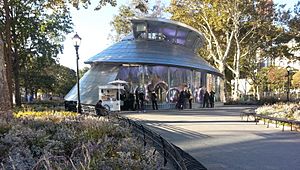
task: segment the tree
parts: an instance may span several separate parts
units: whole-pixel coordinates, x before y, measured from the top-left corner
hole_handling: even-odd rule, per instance
[[[169,9],[168,10],[172,15],[172,19],[185,23],[197,29],[202,32],[205,38],[206,42],[206,48],[204,52],[200,52],[208,55],[205,57],[209,60],[213,61],[213,65],[215,65],[218,69],[225,77],[221,82],[220,86],[221,96],[221,100],[225,102],[226,100],[225,92],[226,86],[226,77],[225,72],[227,59],[230,57],[230,51],[232,47],[234,41],[237,35],[236,31],[238,31],[238,23],[234,23],[239,21],[240,17],[239,15],[241,11],[236,11],[239,9],[237,4],[230,1],[222,1],[222,4],[218,1],[210,0],[199,1],[193,0],[191,1],[183,0],[181,1],[172,1]]]
[[[117,42],[119,41],[131,32],[131,25],[130,18],[135,16],[134,11],[129,6],[121,5],[119,9],[119,14],[114,16],[113,19],[114,20],[110,22],[110,25],[113,27],[111,31],[112,32],[109,36],[109,37],[112,41]]]
[[[12,107],[10,101],[8,100],[9,96],[9,92],[7,80],[6,75],[7,77],[5,66],[4,54],[4,50],[3,46],[4,44],[2,40],[0,38],[0,94],[1,92],[0,99],[0,111],[7,111],[11,109]]]
[[[233,98],[238,100],[238,83],[242,72],[246,78],[250,67],[252,76],[255,75],[254,70],[258,70],[258,64],[261,59],[257,56],[264,57],[261,53],[265,53],[269,56],[286,54],[287,48],[280,44],[284,42],[282,39],[286,34],[283,23],[287,21],[286,16],[289,16],[289,12],[281,10],[275,11],[275,5],[269,1],[238,0],[222,1],[208,0],[198,1],[194,0],[190,1],[184,0],[179,1],[172,1],[171,6],[167,9],[172,15],[172,19],[177,20],[192,26],[202,32],[205,38],[205,48],[200,50],[200,54],[218,68],[225,78],[221,83],[221,98],[226,102],[225,93],[226,82],[233,77],[235,81],[234,86]],[[283,25],[273,24],[276,22]]]
[[[87,67],[85,67],[79,70],[79,76],[80,78],[84,76],[84,74],[91,68]]]
[[[260,100],[261,96],[261,93],[260,92],[264,91],[264,88],[265,90],[268,83],[268,75],[269,69],[268,67],[264,67],[258,71],[255,76],[256,76],[257,83],[254,89],[256,92],[255,94],[257,95],[257,99]]]
[[[76,83],[76,72],[73,70],[67,67],[63,66],[59,64],[57,64],[50,66],[47,70],[48,74],[52,74],[55,75],[54,83],[53,88],[51,92],[54,94],[61,96],[65,96],[71,89]],[[89,68],[85,67],[85,71],[87,69]]]
[[[273,91],[277,91],[279,93],[283,91],[284,91],[287,80],[287,73],[286,69],[280,67],[276,67],[272,66],[270,68],[269,66],[268,74],[267,74],[269,85],[270,83],[270,90]]]
[[[45,63],[56,57],[58,53],[62,51],[62,46],[61,44],[64,39],[64,34],[72,32],[72,24],[71,19],[67,5],[64,1],[34,1],[14,0],[9,2],[5,9],[0,7],[0,12],[7,14],[8,12],[8,17],[0,17],[1,23],[5,24],[0,25],[0,29],[4,30],[3,25],[10,25],[9,32],[5,34],[1,30],[1,37],[6,38],[7,64],[10,60],[14,61],[12,65],[13,69],[16,105],[18,106],[21,104],[20,89],[20,70],[24,67],[29,67],[27,61],[33,57],[38,58],[44,58]]]
[[[292,77],[292,84],[293,88],[300,89],[300,71],[297,71]]]
[[[300,50],[300,43],[299,45],[300,39],[300,28],[299,24],[300,20],[300,3],[298,0],[298,2],[294,7],[293,13],[292,17],[288,20],[288,24],[287,24],[291,34],[290,35],[291,37],[295,39],[298,44],[298,45],[294,47],[293,51]]]

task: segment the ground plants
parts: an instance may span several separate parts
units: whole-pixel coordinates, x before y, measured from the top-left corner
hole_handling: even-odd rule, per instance
[[[275,103],[277,104],[269,105],[265,105],[260,107],[256,109],[256,113],[259,114],[271,116],[279,118],[284,118],[292,120],[300,120],[300,103]]]
[[[13,118],[0,118],[0,163],[1,169],[158,169],[162,164],[163,159],[158,152],[154,152],[154,148],[150,146],[144,147],[143,142],[133,135],[128,127],[121,126],[117,119],[112,118],[87,116],[78,115],[71,112],[39,112],[29,111],[15,113]]]

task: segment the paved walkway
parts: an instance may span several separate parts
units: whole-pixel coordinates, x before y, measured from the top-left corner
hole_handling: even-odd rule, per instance
[[[240,114],[245,107],[222,106],[222,107],[202,109],[178,111],[177,110],[140,113],[122,113],[129,117],[141,121],[160,134],[165,138],[190,154],[210,170],[232,169],[237,170],[241,169],[246,170],[300,170],[300,132],[291,132],[287,126],[286,131],[282,132],[280,128],[273,127],[267,128],[262,122],[257,125],[253,122],[249,122],[241,121]]]

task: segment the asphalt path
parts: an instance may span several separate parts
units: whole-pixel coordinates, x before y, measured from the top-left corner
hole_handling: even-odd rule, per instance
[[[269,128],[261,122],[256,125],[255,122],[246,122],[246,120],[241,120],[240,114],[242,110],[250,106],[222,106],[222,107],[199,109],[178,111],[176,110],[147,111],[146,113],[121,113],[132,119],[139,121],[163,136],[166,139],[181,148],[192,156],[210,170],[220,170],[224,169],[243,170],[300,170],[300,132],[290,131],[288,126],[283,133],[281,127],[270,126]]]

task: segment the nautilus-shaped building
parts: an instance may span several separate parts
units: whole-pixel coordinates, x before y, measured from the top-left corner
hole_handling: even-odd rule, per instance
[[[155,18],[135,18],[131,20],[132,24],[132,33],[119,42],[116,43],[84,62],[91,65],[90,69],[80,80],[80,91],[81,103],[88,104],[95,104],[99,99],[99,86],[107,84],[115,80],[121,80],[126,81],[123,100],[126,100],[126,94],[135,94],[137,90],[145,90],[146,100],[149,100],[151,92],[157,92],[159,107],[163,109],[174,108],[177,101],[179,92],[187,87],[192,93],[194,97],[193,102],[198,103],[202,101],[200,90],[215,91],[215,100],[219,102],[219,98],[220,91],[219,87],[221,75],[220,72],[197,54],[198,49],[203,45],[204,41],[203,35],[195,29],[185,24],[167,19]],[[76,84],[64,98],[68,101],[77,101]]]

